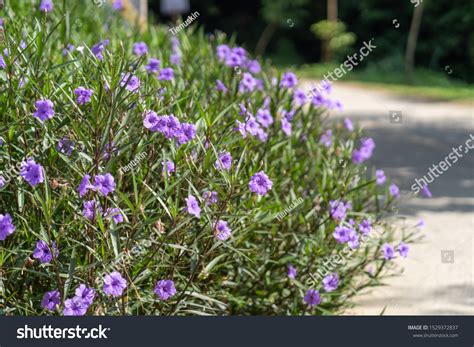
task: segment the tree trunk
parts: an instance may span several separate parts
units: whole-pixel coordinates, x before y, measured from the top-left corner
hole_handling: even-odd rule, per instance
[[[417,41],[419,33],[421,23],[423,8],[423,1],[417,6],[415,7],[410,27],[406,48],[405,61],[406,77],[408,81],[412,81],[412,75],[414,70],[415,60],[415,56]]]
[[[263,55],[271,39],[275,32],[278,27],[278,23],[276,22],[272,22],[267,25],[259,39],[256,45],[255,52],[256,55]]]
[[[338,20],[337,15],[338,17],[338,5],[337,0],[327,0],[327,20],[330,21],[336,21]],[[327,40],[322,40],[321,59],[324,62],[330,62],[332,59],[332,53],[329,44],[331,43]]]

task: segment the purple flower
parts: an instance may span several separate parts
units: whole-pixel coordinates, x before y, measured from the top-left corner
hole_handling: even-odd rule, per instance
[[[40,183],[44,181],[43,169],[41,165],[36,163],[32,158],[28,158],[27,160],[21,163],[20,176],[26,181],[33,187]]]
[[[290,264],[288,264],[287,267],[287,274],[288,278],[293,279],[295,279],[297,274],[297,269]]]
[[[123,0],[114,0],[112,4],[112,8],[117,11],[123,10],[124,9]]]
[[[337,243],[345,243],[350,241],[350,238],[353,231],[353,229],[345,226],[337,226],[335,229],[334,233],[333,231],[333,236]]]
[[[158,296],[160,300],[165,301],[172,297],[176,294],[176,289],[173,281],[171,280],[161,280],[156,283],[154,290],[155,294]]]
[[[359,236],[355,230],[351,228],[349,232],[348,239],[348,244],[351,249],[355,249],[359,247]]]
[[[179,130],[175,135],[179,144],[184,144],[194,139],[196,135],[196,127],[194,124],[186,123],[182,123],[180,127],[179,126]]]
[[[214,234],[216,238],[222,241],[223,241],[227,240],[231,235],[231,231],[233,231],[228,227],[228,223],[227,222],[222,220],[218,220],[214,228]]]
[[[68,138],[69,137],[64,137],[60,140],[59,140],[57,145],[56,148],[57,151],[66,155],[67,156],[71,156],[72,153],[75,147],[75,142]]]
[[[339,284],[339,277],[337,273],[333,273],[329,275],[325,276],[322,282],[324,287],[324,290],[327,292],[331,292],[337,289]]]
[[[176,52],[170,55],[170,63],[174,65],[180,65],[181,63],[181,54],[178,52]]]
[[[90,175],[86,174],[85,174],[78,188],[79,195],[81,198],[85,195],[86,195],[88,190],[94,190],[95,188],[90,182]]]
[[[351,206],[350,202],[336,201],[330,201],[330,215],[334,220],[339,221],[343,220],[345,218],[347,210],[351,208]]]
[[[140,87],[140,81],[138,77],[129,73],[124,73],[126,74],[122,74],[122,78],[120,84],[121,87],[125,87],[128,91],[133,92],[137,92]]]
[[[5,215],[0,214],[0,240],[3,241],[5,240],[7,236],[11,235],[15,230],[15,226],[13,225],[11,216],[7,213],[3,214]]]
[[[376,170],[375,174],[376,178],[376,183],[377,185],[381,185],[385,183],[386,179],[386,177],[383,170]]]
[[[6,182],[6,181],[4,177],[0,175],[0,188],[3,188],[5,186]]]
[[[216,81],[216,88],[218,91],[222,91],[224,94],[227,93],[228,89],[226,87],[223,83],[223,82],[218,79]]]
[[[261,67],[258,61],[256,60],[249,60],[247,63],[247,67],[249,71],[253,74],[257,74],[261,71]]]
[[[430,198],[432,197],[432,194],[429,189],[427,185],[424,185],[421,189],[421,194],[423,197]]]
[[[83,316],[86,312],[88,308],[88,306],[84,303],[82,299],[78,297],[74,297],[71,299],[67,299],[64,303],[64,310],[63,312],[64,316]]]
[[[259,129],[257,135],[260,141],[265,142],[267,141],[268,137],[268,135],[263,129]]]
[[[52,0],[42,0],[39,7],[40,11],[45,12],[51,12],[53,9],[53,5]]]
[[[74,52],[75,48],[75,46],[71,44],[68,44],[63,50],[62,52],[64,56],[66,56],[70,53]]]
[[[400,198],[400,192],[399,188],[396,184],[392,183],[389,187],[389,192],[391,196],[397,198],[397,199]]]
[[[399,253],[401,256],[406,258],[408,256],[409,246],[403,242],[400,242],[400,243],[397,248]]]
[[[57,257],[59,253],[55,243],[53,240],[52,244],[52,248],[50,248],[48,244],[44,241],[40,239],[37,243],[33,253],[33,257],[43,263],[48,263],[52,261],[52,259]]]
[[[199,206],[199,204],[197,200],[193,195],[189,195],[187,199],[186,197],[187,211],[188,213],[193,215],[197,217],[198,218],[200,218],[200,214],[201,210]]]
[[[216,160],[215,165],[214,163],[216,169],[220,170],[224,170],[224,169],[229,171],[231,167],[232,163],[232,157],[230,153],[228,152],[224,152],[220,154],[218,160]]]
[[[104,174],[106,175],[97,175],[95,176],[94,187],[101,192],[105,196],[114,191],[116,187],[113,176],[109,173]]]
[[[372,138],[365,138],[367,139],[362,139],[362,144],[359,150],[353,150],[352,155],[352,159],[353,163],[358,164],[359,164],[371,158],[371,157],[375,148],[375,144]]]
[[[119,224],[123,222],[124,220],[123,216],[120,209],[118,208],[108,208],[105,213],[104,217],[112,217],[112,219],[115,224]]]
[[[206,206],[208,206],[212,204],[216,204],[218,201],[218,193],[215,191],[207,191],[203,193],[203,198],[205,201]]]
[[[236,123],[237,127],[233,130],[236,131],[240,132],[243,138],[246,138],[247,134],[246,127],[246,123],[243,123],[237,120],[236,119]]]
[[[247,92],[252,93],[256,86],[256,81],[254,77],[249,73],[244,73],[240,82],[239,83],[239,92]]]
[[[91,221],[94,220],[96,211],[95,209],[96,203],[94,200],[90,200],[88,201],[84,201],[83,204],[83,213],[82,211],[83,216]],[[99,210],[101,209],[99,206]]]
[[[224,61],[229,53],[230,53],[230,49],[228,45],[222,44],[217,46],[216,51],[217,56],[219,61]]]
[[[268,109],[263,109],[261,108],[257,110],[256,117],[258,121],[262,126],[266,128],[273,124],[273,119]]]
[[[173,80],[174,76],[174,70],[171,68],[165,68],[161,70],[158,79],[161,80],[169,81]]]
[[[288,136],[290,136],[292,131],[292,127],[290,122],[285,118],[282,118],[281,121],[281,128],[284,133]]]
[[[416,227],[420,228],[418,229],[423,229],[426,225],[425,221],[422,219],[420,219],[417,224]]]
[[[148,53],[148,48],[145,42],[138,42],[133,44],[133,51],[135,55],[140,56],[144,55]]]
[[[46,100],[37,100],[35,104],[36,110],[33,115],[34,117],[39,118],[42,122],[53,117],[55,113],[54,110],[54,105],[52,101],[48,99],[44,99]]]
[[[292,88],[293,87],[297,84],[298,81],[295,74],[291,72],[287,72],[283,74],[280,84],[280,87]]]
[[[320,304],[321,300],[320,296],[319,291],[312,289],[308,289],[304,297],[304,302],[311,308],[315,306]]]
[[[109,40],[107,39],[102,41],[101,41],[96,44],[91,48],[91,52],[95,55],[98,60],[103,61],[104,57],[103,57],[102,53],[105,48],[109,43]]]
[[[345,118],[343,122],[344,122],[344,125],[346,129],[350,132],[352,132],[354,129],[353,123],[352,123],[351,119],[347,118]]]
[[[77,96],[77,98],[76,100],[79,105],[83,105],[89,102],[90,102],[93,91],[89,89],[87,89],[83,87],[79,87],[75,89],[74,92]]]
[[[384,244],[382,248],[383,248],[384,258],[385,260],[389,260],[395,257],[395,252],[393,246],[389,244]]]
[[[95,297],[95,291],[93,288],[89,288],[84,284],[80,284],[78,288],[76,288],[75,293],[75,297],[82,299],[84,305],[89,307],[92,303]]]
[[[145,68],[148,73],[156,73],[159,71],[160,61],[160,60],[153,58],[151,58]]]
[[[111,295],[115,297],[118,297],[122,295],[124,290],[127,286],[127,281],[123,278],[119,272],[115,271],[105,276],[104,279],[103,290],[106,295]]]
[[[249,133],[254,136],[259,134],[257,133],[259,133],[261,129],[259,124],[253,116],[249,116],[245,124],[245,131]]]
[[[233,52],[232,52],[228,54],[225,59],[225,64],[230,67],[234,68],[236,67],[241,67],[239,66],[243,65],[243,61],[241,57],[237,54]]]
[[[253,192],[263,196],[271,189],[273,184],[271,180],[269,178],[264,172],[265,171],[260,171],[253,175],[249,183],[249,189]]]
[[[54,311],[56,308],[61,302],[60,294],[58,290],[54,290],[45,293],[41,302],[41,307],[50,311]]]
[[[332,130],[328,130],[321,136],[320,141],[320,143],[325,145],[326,147],[330,147],[332,144]]]
[[[166,162],[162,162],[163,170],[167,169],[168,174],[172,174],[170,173],[175,172],[175,165],[172,161],[168,160]]]
[[[294,103],[298,106],[303,106],[306,102],[306,95],[304,91],[300,89],[295,89],[293,93],[293,103]]]
[[[366,236],[367,235],[371,232],[372,228],[369,220],[365,219],[367,220],[363,220],[358,226],[359,229],[362,234],[362,235]]]
[[[6,69],[7,66],[3,56],[4,55],[0,54],[0,68],[5,69]]]

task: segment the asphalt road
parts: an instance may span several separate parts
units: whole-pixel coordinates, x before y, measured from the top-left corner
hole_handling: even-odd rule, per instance
[[[437,315],[450,314],[457,315],[474,314],[474,160],[474,140],[468,144],[473,148],[465,154],[464,149],[457,161],[429,185],[433,197],[429,199],[402,194],[399,214],[407,218],[407,222],[415,225],[421,217],[427,225],[423,230],[425,237],[421,243],[412,246],[408,258],[395,260],[406,269],[401,276],[387,279],[387,286],[374,288],[358,297],[356,307],[348,314],[379,314],[386,306],[385,315]],[[369,164],[382,169],[401,187],[402,192],[410,193],[415,178],[422,178],[433,164],[437,164],[452,152],[452,147],[465,146],[470,134],[474,135],[474,113],[473,102],[462,104],[424,100],[414,97],[402,97],[381,90],[371,89],[352,84],[336,83],[333,87],[333,95],[344,104],[343,112],[335,111],[330,115],[336,119],[347,117],[360,124],[375,141],[376,145],[375,153]],[[389,111],[397,112],[390,122]],[[401,122],[393,123],[399,114]],[[302,85],[309,90],[309,82]]]

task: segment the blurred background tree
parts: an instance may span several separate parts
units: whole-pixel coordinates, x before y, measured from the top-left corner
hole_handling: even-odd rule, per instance
[[[425,1],[416,7],[411,1],[387,0],[382,2],[375,0],[341,1],[337,3],[333,0],[292,0],[243,0],[236,2],[226,2],[215,0],[191,0],[190,12],[198,11],[200,16],[196,24],[203,26],[207,32],[211,32],[217,29],[231,35],[235,33],[236,41],[252,51],[256,47],[255,51],[281,65],[296,65],[321,62],[322,52],[320,41],[310,30],[312,24],[328,19],[328,12],[335,9],[335,17],[346,25],[347,31],[357,34],[353,47],[358,47],[373,38],[377,48],[371,55],[371,58],[363,61],[358,68],[393,70],[404,73],[405,69],[407,43],[414,10],[423,4],[423,14],[416,45],[413,55],[416,66],[446,74],[446,66],[450,66],[453,77],[474,83],[474,2],[470,0],[458,0],[454,3],[449,0]],[[160,22],[167,22],[171,18],[160,15],[159,1],[149,0],[150,9]],[[347,45],[347,37],[343,36],[341,40],[335,40],[334,46]],[[336,54],[332,59],[339,63],[343,56]],[[400,24],[397,29],[394,24],[394,19]]]

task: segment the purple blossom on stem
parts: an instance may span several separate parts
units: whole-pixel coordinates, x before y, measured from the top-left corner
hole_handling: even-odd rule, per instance
[[[337,226],[335,229],[334,233],[333,231],[333,236],[337,243],[344,243],[349,242],[353,229],[345,226]]]
[[[60,140],[59,140],[57,145],[56,148],[57,151],[66,155],[67,156],[71,156],[72,153],[75,147],[75,142],[67,137],[64,137]]]
[[[421,189],[421,194],[423,197],[430,198],[432,197],[432,194],[427,185],[424,185]]]
[[[346,215],[347,211],[347,210],[351,208],[351,206],[350,202],[336,201],[331,200],[333,201],[330,201],[330,214],[333,219],[337,221],[340,221],[344,219]]]
[[[324,287],[324,290],[327,292],[331,292],[337,289],[339,284],[339,277],[337,273],[333,273],[329,275],[325,276],[322,282]]]
[[[359,229],[362,235],[366,236],[367,235],[371,232],[372,228],[369,220],[365,219],[367,220],[363,220],[358,226]]]
[[[409,246],[403,242],[400,242],[397,248],[400,255],[401,256],[406,258],[408,256]]]
[[[52,259],[57,257],[59,253],[59,252],[54,241],[52,243],[52,248],[50,248],[48,244],[44,241],[40,239],[37,243],[33,253],[33,257],[38,260],[42,263],[48,263],[52,261]]]
[[[20,172],[20,176],[26,181],[33,187],[40,183],[44,181],[43,167],[35,162],[32,158],[29,158],[21,163]]]
[[[332,130],[327,130],[322,136],[321,134],[320,143],[327,147],[330,147],[332,144]]]
[[[218,220],[214,228],[214,233],[217,239],[224,241],[228,239],[231,235],[232,230],[229,228],[227,222],[222,220]]]
[[[158,79],[164,81],[169,81],[173,80],[174,76],[174,70],[171,68],[165,68],[160,71],[158,78]]]
[[[268,128],[272,123],[273,125],[273,118],[270,113],[270,110],[269,110],[265,108],[261,108],[257,110],[256,117],[258,121],[263,127]]]
[[[175,172],[175,165],[172,161],[168,160],[166,162],[162,162],[163,170],[167,169],[168,174],[172,174],[170,173]]]
[[[311,308],[320,304],[321,300],[320,296],[319,291],[312,289],[308,289],[304,297],[304,302]]]
[[[95,55],[98,60],[103,61],[104,58],[102,53],[105,48],[109,43],[110,42],[108,39],[104,39],[106,40],[101,41],[96,44],[91,48],[91,52]]]
[[[44,99],[46,100],[37,100],[35,104],[36,109],[33,115],[35,117],[39,119],[43,122],[46,120],[53,118],[53,117],[55,113],[54,109],[54,105],[52,101],[48,99]]]
[[[186,200],[187,208],[187,212],[192,215],[193,215],[198,218],[200,218],[200,214],[201,210],[199,206],[199,204],[197,200],[193,195],[189,195],[185,200]]]
[[[273,183],[265,173],[264,171],[260,171],[253,175],[249,183],[249,189],[253,192],[263,196],[267,194],[268,191],[272,189]]]
[[[392,183],[389,187],[389,192],[392,197],[399,199],[400,197],[400,192],[399,188],[396,184]]]
[[[226,86],[225,86],[223,82],[218,79],[216,81],[216,88],[218,91],[222,91],[225,95],[226,94],[228,90]]]
[[[123,216],[120,209],[118,208],[108,208],[105,213],[104,217],[108,217],[106,218],[112,217],[112,219],[115,224],[119,224],[123,222],[124,220]]]
[[[40,11],[45,12],[50,12],[52,11],[54,6],[53,5],[52,0],[42,0],[39,7]]]
[[[95,290],[92,288],[87,287],[85,284],[80,284],[78,288],[76,288],[75,293],[75,297],[81,298],[84,304],[84,305],[89,306],[91,305],[95,297]]]
[[[140,81],[138,77],[129,73],[124,73],[126,74],[122,74],[122,78],[120,84],[121,87],[125,87],[125,89],[131,92],[137,92],[140,87]]]
[[[89,102],[90,102],[93,91],[89,89],[87,89],[83,87],[79,87],[75,89],[74,92],[76,94],[77,98],[76,100],[79,105],[83,105]]]
[[[252,93],[255,88],[257,84],[255,78],[249,73],[244,73],[240,82],[239,83],[239,92],[247,92]]]
[[[297,269],[290,264],[288,264],[287,267],[287,274],[288,278],[293,279],[295,279],[297,275]]]
[[[383,185],[385,183],[386,179],[386,177],[383,170],[376,170],[375,174],[376,178],[376,184],[379,185]]]
[[[386,260],[390,260],[395,257],[395,252],[393,246],[387,243],[383,245],[382,250],[383,248],[384,259]]]
[[[159,297],[160,300],[165,301],[172,297],[176,294],[176,289],[173,281],[171,280],[158,280],[156,284],[154,290],[155,294]]]
[[[353,123],[352,123],[351,119],[347,118],[345,118],[343,122],[344,122],[344,127],[350,132],[352,132],[354,129]]]
[[[74,297],[71,299],[67,299],[64,303],[64,310],[63,312],[64,316],[82,316],[87,312],[88,306],[84,303],[82,299],[78,297]]]
[[[114,191],[116,187],[116,185],[113,176],[109,173],[107,173],[103,175],[96,175],[95,178],[94,185],[95,189],[99,191],[105,196]]]
[[[218,160],[216,160],[215,165],[214,163],[216,169],[221,170],[228,170],[228,172],[231,168],[232,162],[232,157],[230,153],[226,151],[220,154]]]
[[[56,308],[61,302],[60,294],[58,290],[54,290],[45,293],[41,302],[41,306],[45,309],[50,311],[54,311]]]
[[[159,70],[160,64],[160,60],[153,58],[151,58],[145,68],[146,68],[146,71],[151,74],[152,73],[157,73]]]
[[[294,87],[297,83],[298,82],[297,78],[295,74],[291,72],[287,72],[283,74],[280,84],[280,87],[290,88]]]
[[[0,240],[3,241],[5,240],[7,236],[11,235],[15,230],[15,226],[13,225],[11,216],[7,213],[4,214],[0,214]]]
[[[148,53],[148,46],[143,42],[138,42],[133,44],[133,51],[135,55],[140,56],[144,55]]]
[[[105,276],[104,279],[103,290],[106,295],[111,295],[115,297],[120,297],[127,286],[127,282],[122,276],[119,272],[115,271]]]
[[[292,127],[290,122],[285,118],[285,117],[281,119],[281,128],[285,135],[290,136],[292,131]]]

